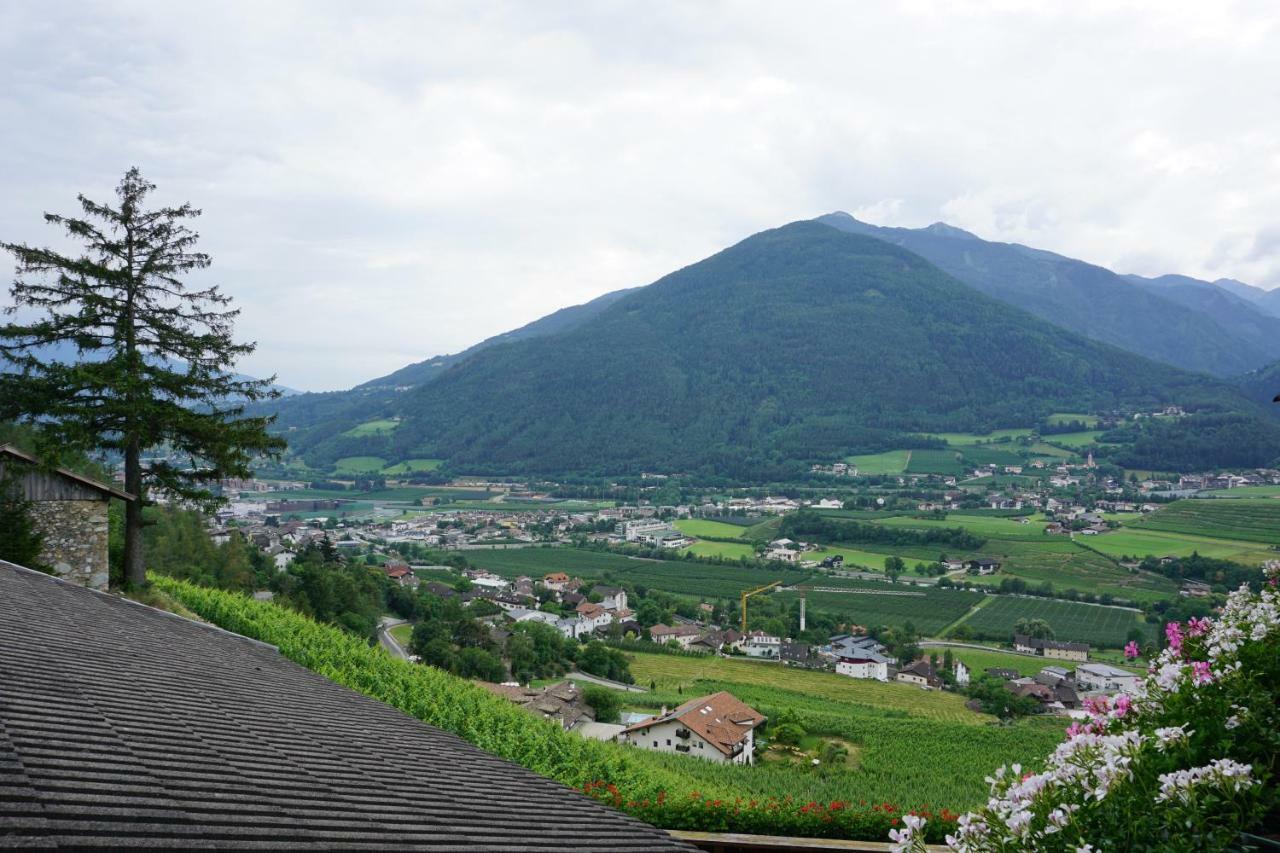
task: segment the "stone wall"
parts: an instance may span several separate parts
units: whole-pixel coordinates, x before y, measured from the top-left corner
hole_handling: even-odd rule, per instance
[[[109,582],[108,549],[108,500],[51,500],[31,502],[31,518],[44,539],[40,560],[61,578],[92,589],[106,590]]]

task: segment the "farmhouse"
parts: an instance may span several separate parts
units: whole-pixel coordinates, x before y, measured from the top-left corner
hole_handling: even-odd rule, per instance
[[[743,703],[731,694],[723,691],[686,702],[672,711],[666,711],[628,727],[619,736],[619,740],[651,751],[684,753],[720,763],[752,764],[754,753],[754,732],[767,718]]]
[[[1055,659],[1079,661],[1087,661],[1090,648],[1088,644],[1032,638],[1022,635],[1015,635],[1014,646],[1016,651]]]
[[[940,688],[942,683],[931,663],[926,659],[922,658],[912,662],[897,673],[895,680],[899,682],[906,683],[928,688]]]
[[[173,850],[190,848],[303,850],[388,849],[688,850],[668,834],[328,679],[295,664],[264,643],[0,561],[0,623],[6,630],[0,665],[0,762],[4,767],[0,808],[7,817],[1,839],[15,849]],[[67,625],[75,625],[75,646],[67,644]]]
[[[694,625],[682,625],[670,626],[660,623],[649,628],[650,637],[653,642],[661,644],[674,640],[683,648],[688,648],[700,635],[701,629]]]
[[[990,575],[999,571],[1001,565],[999,561],[989,558],[979,558],[967,561],[965,565],[967,571],[972,574],[983,575]]]
[[[740,648],[749,657],[769,659],[779,659],[781,647],[781,638],[759,631],[754,631],[747,634],[740,642]]]
[[[10,445],[1,445],[0,450],[0,487],[11,479],[24,499],[30,502],[33,525],[43,538],[39,561],[62,578],[92,589],[105,590],[109,583],[108,550],[108,508],[111,497],[132,502],[134,496],[63,468],[41,470],[37,459]]]

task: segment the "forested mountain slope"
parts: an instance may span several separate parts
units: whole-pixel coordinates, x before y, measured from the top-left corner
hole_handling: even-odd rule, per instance
[[[1264,322],[1253,329],[1223,328],[1216,317],[1096,265],[1020,245],[985,241],[967,232],[939,223],[922,229],[886,228],[863,223],[845,213],[831,213],[816,220],[842,230],[881,239],[918,254],[972,287],[1077,333],[1168,364],[1226,377],[1254,369],[1280,356],[1280,343]]]
[[[1155,363],[1081,337],[967,287],[910,251],[809,221],[765,232],[617,300],[592,318],[565,331],[488,347],[424,385],[396,397],[395,413],[404,419],[394,434],[369,439],[368,451],[394,458],[446,458],[457,471],[622,472],[646,469],[742,471],[753,466],[901,445],[909,433],[1032,424],[1052,411],[1096,411],[1118,406],[1175,402],[1188,407],[1252,408],[1224,384]],[[311,452],[318,459],[354,451],[348,438],[341,447],[320,445]]]

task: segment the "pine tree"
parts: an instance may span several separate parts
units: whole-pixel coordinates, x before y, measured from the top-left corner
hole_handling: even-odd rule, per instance
[[[0,559],[40,571],[50,571],[38,561],[43,545],[43,538],[35,525],[31,515],[31,502],[25,498],[14,466],[10,466],[0,478]]]
[[[145,202],[154,187],[133,167],[117,187],[118,207],[79,196],[83,218],[46,214],[45,219],[83,247],[76,256],[21,244],[0,243],[18,259],[9,316],[37,318],[0,325],[0,353],[11,369],[0,373],[0,419],[18,419],[41,426],[41,455],[54,459],[65,450],[110,451],[123,457],[125,489],[139,498],[126,505],[124,561],[126,582],[137,587],[146,581],[142,544],[143,508],[149,490],[207,505],[215,502],[208,485],[224,477],[249,475],[249,465],[258,454],[279,452],[285,442],[266,433],[270,418],[243,416],[246,403],[275,396],[271,380],[247,380],[231,372],[236,361],[256,346],[232,341],[235,311],[218,287],[189,288],[182,278],[210,266],[210,256],[196,251],[198,235],[185,224],[202,213],[188,204],[147,210]],[[73,364],[48,359],[49,346],[74,346],[80,355]]]

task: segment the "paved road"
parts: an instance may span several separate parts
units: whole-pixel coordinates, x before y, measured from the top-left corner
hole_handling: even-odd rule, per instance
[[[618,690],[629,692],[646,692],[645,688],[634,685],[626,684],[602,678],[575,670],[567,674],[566,678],[576,681],[582,681]]]
[[[383,617],[379,624],[378,635],[380,642],[384,648],[394,656],[405,660],[409,660],[409,654],[395,639],[390,633],[388,629],[402,624],[406,624],[406,620]]]

